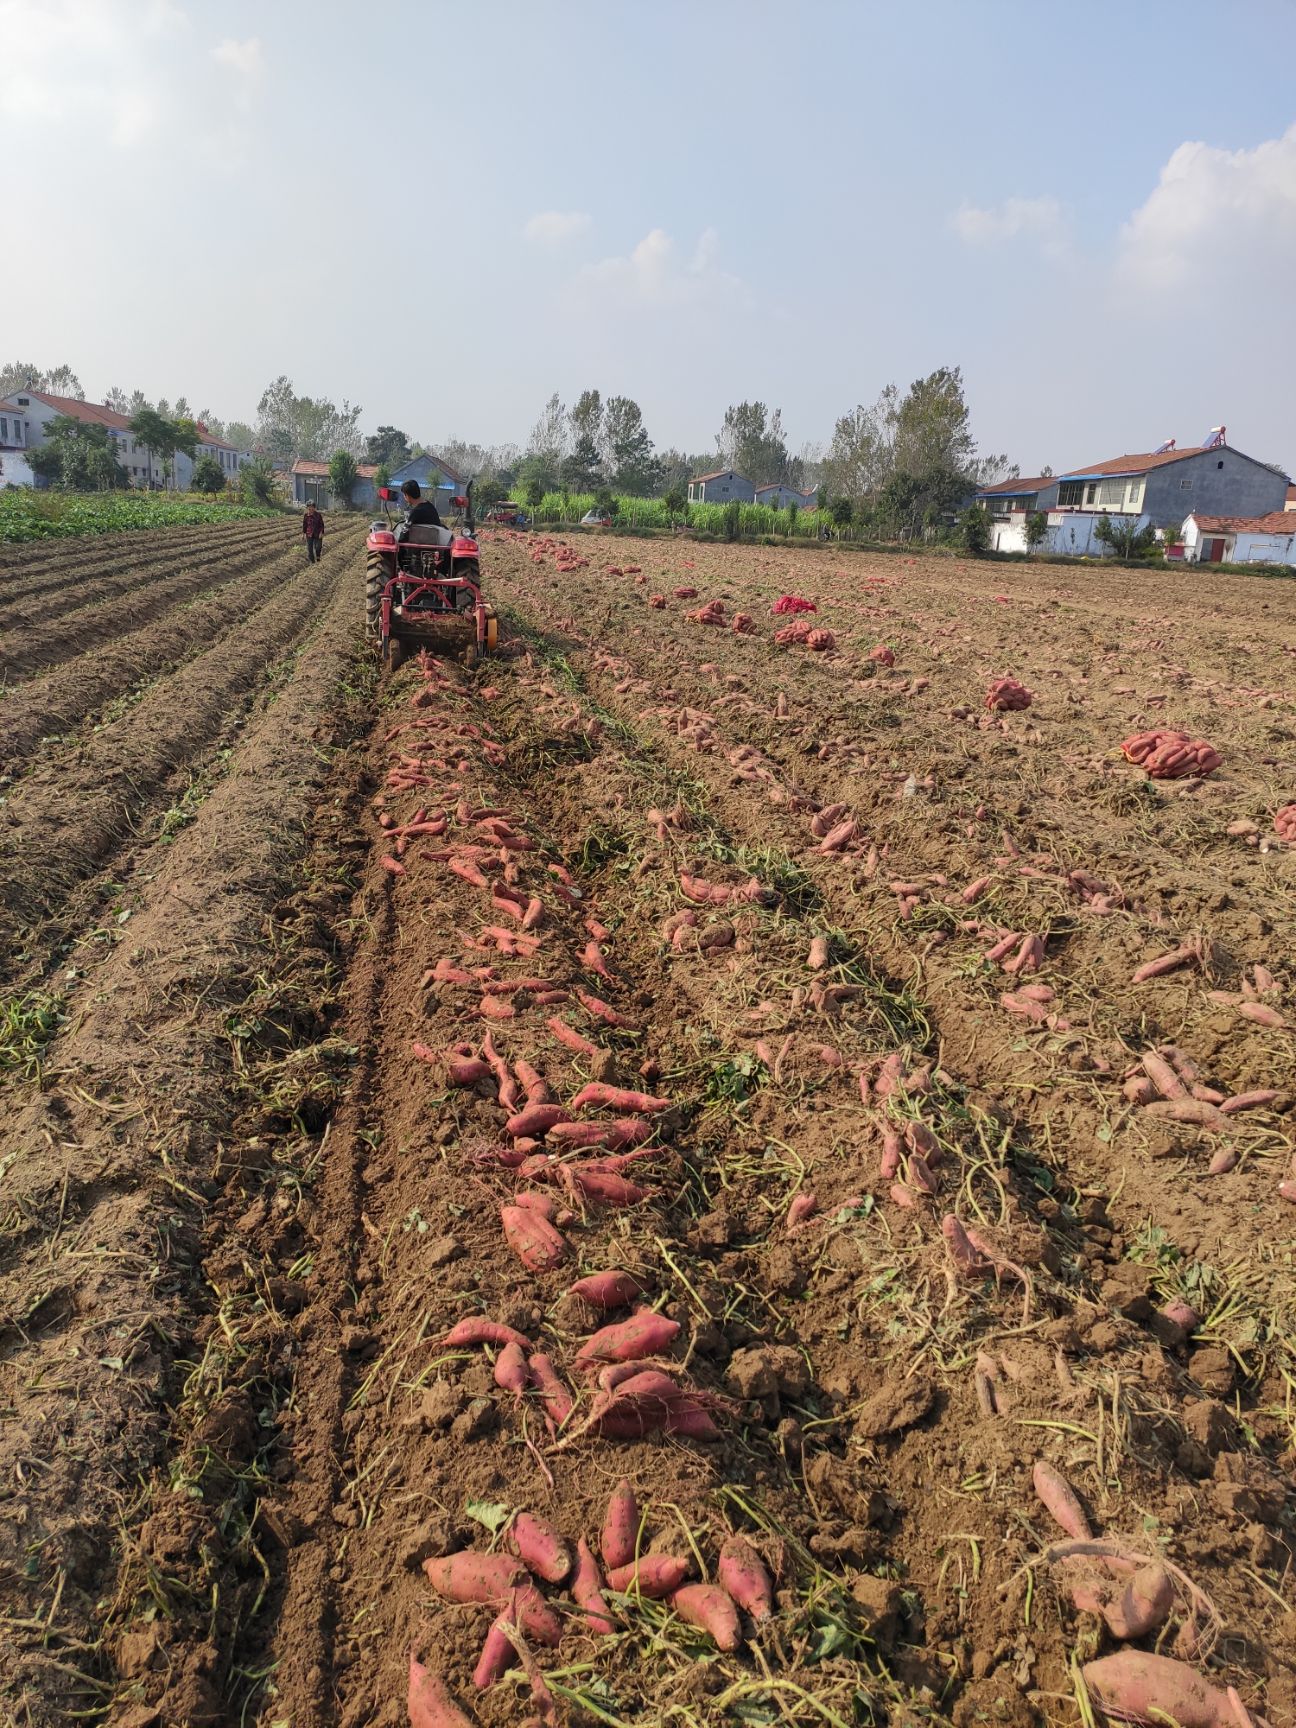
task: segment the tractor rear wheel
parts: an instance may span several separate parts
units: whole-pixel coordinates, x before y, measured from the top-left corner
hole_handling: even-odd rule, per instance
[[[380,607],[382,590],[388,578],[387,562],[381,553],[371,551],[367,555],[365,583],[365,602],[366,628],[370,634],[378,636],[380,628]]]

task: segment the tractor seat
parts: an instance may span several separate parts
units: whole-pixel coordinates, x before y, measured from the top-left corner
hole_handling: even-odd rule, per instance
[[[443,548],[450,546],[453,537],[451,530],[431,524],[416,524],[408,527],[403,542],[407,545]]]

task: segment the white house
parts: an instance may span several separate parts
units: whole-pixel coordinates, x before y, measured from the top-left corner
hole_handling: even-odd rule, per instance
[[[1184,523],[1182,533],[1182,556],[1185,562],[1296,564],[1296,512],[1285,509],[1257,517],[1190,515]]]
[[[8,408],[5,403],[0,402],[0,489],[9,486],[33,486],[36,478],[26,460],[27,438],[24,418],[21,411]]]
[[[0,416],[9,421],[10,437],[18,428],[24,448],[38,448],[45,443],[48,423],[61,416],[106,426],[116,448],[117,457],[133,486],[144,489],[159,488],[168,484],[162,462],[137,441],[130,431],[129,417],[107,406],[35,390],[22,390],[0,400]],[[239,469],[251,459],[251,452],[241,452],[202,429],[197,455],[210,454],[220,463],[229,481],[236,480]],[[170,484],[176,490],[188,490],[192,484],[193,462],[181,452],[176,452]],[[24,461],[28,477],[23,483],[32,485],[34,477]]]

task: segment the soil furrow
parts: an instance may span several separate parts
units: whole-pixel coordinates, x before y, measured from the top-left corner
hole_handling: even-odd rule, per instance
[[[185,831],[139,858],[128,888],[131,923],[100,965],[92,946],[77,959],[88,975],[46,1057],[41,1084],[13,1092],[0,1139],[7,1213],[1,1276],[4,1498],[20,1490],[23,1520],[0,1519],[0,1604],[8,1629],[0,1653],[0,1698],[40,1728],[113,1699],[126,1715],[168,1648],[170,1627],[196,1630],[165,1676],[167,1721],[227,1721],[220,1699],[241,1685],[231,1666],[275,1548],[256,1511],[281,1413],[293,1394],[293,1267],[302,1237],[303,1186],[350,1059],[328,1034],[329,961],[319,922],[345,902],[346,890],[326,877],[296,883],[296,899],[268,917],[303,861],[310,816],[337,744],[366,712],[340,695],[354,675],[359,586],[333,583],[306,622],[290,681],[260,702],[222,776]],[[277,1206],[248,1217],[245,1186],[266,1180]]]
[[[301,553],[298,548],[250,564],[245,557],[214,581],[209,569],[198,592],[153,616],[151,605],[131,607],[129,633],[114,643],[97,641],[93,655],[82,655],[9,693],[0,706],[0,767],[12,773],[44,738],[58,737],[131,691],[141,690],[153,679],[185,659],[198,644],[215,645],[226,631],[299,567]],[[347,546],[339,535],[338,556],[346,557]]]
[[[0,810],[0,887],[5,907],[0,923],[10,957],[17,953],[17,932],[25,923],[30,931],[57,909],[74,885],[102,871],[118,847],[137,831],[141,816],[167,796],[174,772],[199,761],[235,728],[268,661],[309,634],[320,607],[333,592],[357,581],[355,565],[308,566],[212,648],[160,683],[130,714],[100,730],[74,752],[39,768],[21,782]]]

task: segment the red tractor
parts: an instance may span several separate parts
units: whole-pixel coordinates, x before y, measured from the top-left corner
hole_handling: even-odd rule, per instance
[[[368,630],[379,640],[382,657],[393,671],[404,659],[424,648],[439,656],[455,656],[468,668],[497,646],[497,614],[481,595],[479,549],[474,534],[470,483],[465,497],[453,501],[464,514],[464,532],[428,524],[394,523],[387,506],[395,494],[387,488],[380,489],[386,520],[373,522],[367,540],[366,619]]]

